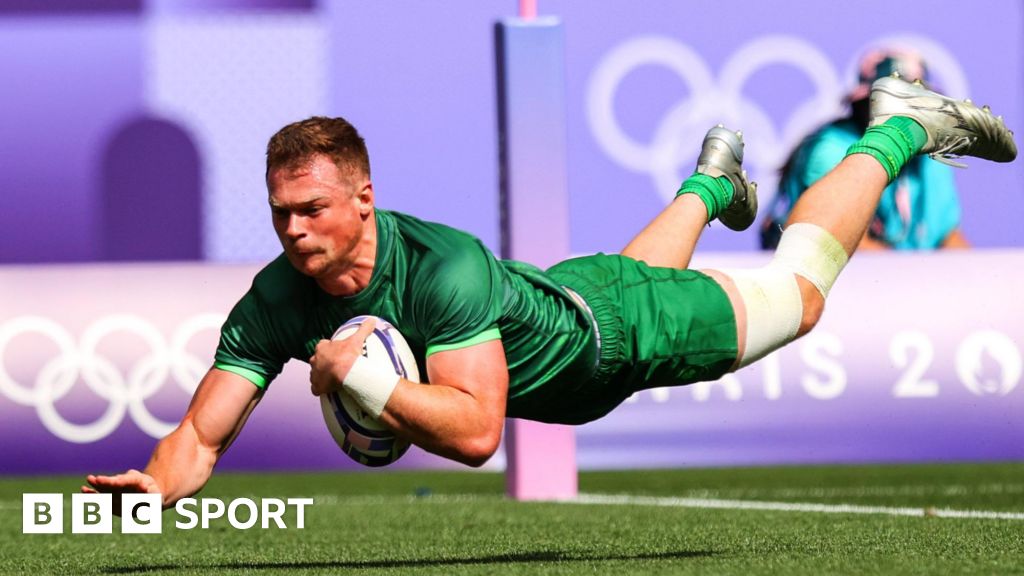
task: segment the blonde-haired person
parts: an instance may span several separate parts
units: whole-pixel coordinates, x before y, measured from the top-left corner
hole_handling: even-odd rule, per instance
[[[897,72],[908,81],[919,80],[927,84],[930,76],[926,63],[918,53],[909,49],[887,48],[870,51],[862,56],[859,67],[859,82],[847,97],[849,114],[825,125],[803,139],[789,157],[782,169],[777,194],[770,205],[761,228],[762,249],[776,248],[783,228],[800,196],[841,161],[849,147],[861,138],[868,126],[870,88],[873,82]],[[910,160],[895,180],[886,187],[860,246],[864,249],[929,250],[945,248],[965,248],[970,246],[960,228],[961,210],[952,168],[925,156],[919,156]]]

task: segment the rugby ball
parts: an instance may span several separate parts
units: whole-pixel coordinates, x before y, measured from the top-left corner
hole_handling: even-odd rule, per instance
[[[395,436],[391,430],[361,408],[350,395],[342,390],[321,395],[321,407],[327,427],[335,441],[345,454],[360,464],[373,467],[385,466],[399,459],[409,448],[408,442]],[[386,320],[376,318],[375,329],[366,339],[362,354],[370,361],[387,367],[406,380],[420,382],[418,367],[411,350],[401,333]],[[361,315],[347,321],[332,335],[332,340],[340,340],[352,336],[358,329],[360,324],[371,316]]]

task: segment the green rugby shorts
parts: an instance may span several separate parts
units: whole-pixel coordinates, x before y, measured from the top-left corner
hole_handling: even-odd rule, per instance
[[[550,277],[578,294],[583,299],[595,318],[600,338],[600,364],[592,382],[576,393],[582,394],[573,410],[580,419],[591,420],[604,415],[636,391],[654,387],[675,386],[717,379],[729,371],[738,356],[736,318],[726,292],[712,279],[699,271],[654,267],[625,256],[597,254],[563,261],[548,270]]]

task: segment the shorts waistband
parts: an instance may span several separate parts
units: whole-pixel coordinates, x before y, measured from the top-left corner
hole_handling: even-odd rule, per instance
[[[598,323],[593,311],[587,301],[574,290],[572,288],[563,285],[562,287],[571,298],[585,311],[589,318],[594,332],[598,353],[595,359],[595,368],[600,365],[600,354],[602,347],[601,331]]]
[[[583,307],[593,322],[598,349],[598,366],[595,379],[602,382],[618,369],[619,354],[618,349],[621,343],[621,330],[612,305],[598,288],[594,287],[588,279],[564,270],[560,270],[551,274],[574,300],[583,302]]]

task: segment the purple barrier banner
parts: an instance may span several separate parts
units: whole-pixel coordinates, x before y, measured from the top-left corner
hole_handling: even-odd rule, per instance
[[[579,465],[584,469],[787,463],[1024,459],[1024,390],[1020,389],[1024,335],[1024,251],[977,251],[934,254],[859,254],[853,259],[832,293],[823,321],[814,332],[751,367],[712,383],[642,392],[605,418],[577,429]],[[169,432],[184,412],[194,387],[211,362],[220,323],[257,271],[256,266],[158,265],[0,267],[0,473],[110,472],[144,465],[157,438]],[[220,466],[235,469],[360,469],[336,448],[323,423],[318,401],[308,394],[308,367],[293,361],[273,385]],[[742,267],[762,265],[765,255],[701,255],[695,267]],[[413,448],[393,468],[459,466]],[[505,457],[497,455],[488,466],[502,468]]]
[[[211,365],[221,325],[234,303],[248,288],[259,267],[191,264],[143,265],[73,265],[0,268],[0,473],[75,472],[109,472],[144,466],[156,441],[174,429],[201,377]],[[220,464],[220,469],[363,469],[341,452],[325,428],[319,401],[309,393],[308,365],[292,361],[275,381]],[[413,448],[391,468],[449,467],[455,464]]]

